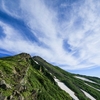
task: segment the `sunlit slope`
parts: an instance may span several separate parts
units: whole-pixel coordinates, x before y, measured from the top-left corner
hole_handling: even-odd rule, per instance
[[[29,54],[25,53],[21,53],[21,54],[10,57],[1,58],[0,61],[0,100],[5,100],[3,99],[12,100],[71,100],[75,99],[75,100],[79,99],[80,100],[89,100],[92,98],[97,99],[95,100],[100,100],[100,79],[95,77],[84,76],[70,73],[65,71],[58,67],[51,64],[50,64],[40,57],[39,56],[31,57]],[[69,90],[67,90],[60,88],[64,86],[65,88]],[[72,90],[73,95],[70,94],[69,89],[71,92]],[[91,98],[87,95],[85,93],[89,94],[91,97]],[[58,81],[55,81],[56,80]],[[73,96],[74,94],[74,97]]]
[[[42,65],[37,65],[31,57],[30,55],[23,53],[22,54],[11,57],[4,58],[0,59],[0,100],[4,100],[6,98],[10,100],[72,100],[72,99],[65,91],[61,90],[55,82],[53,78],[49,73],[49,72],[44,69]]]

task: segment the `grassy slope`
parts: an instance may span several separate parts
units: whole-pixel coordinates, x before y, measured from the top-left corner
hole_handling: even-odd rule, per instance
[[[22,96],[27,100],[72,100],[72,98],[64,91],[59,88],[54,81],[51,75],[47,72],[43,66],[38,65],[30,58],[25,58],[25,56],[21,55],[17,55],[13,57],[9,57],[0,59],[0,81],[2,80],[6,80],[4,81],[12,87],[10,88],[4,88],[0,86],[0,93],[4,96],[8,97],[12,95],[13,95],[14,100],[18,100],[19,95],[20,96]],[[17,90],[20,94],[16,93],[18,94],[14,95],[15,90],[16,92]],[[24,87],[25,89],[22,88]]]
[[[75,74],[72,74],[65,71],[56,66],[54,66],[48,63],[44,60],[41,58],[37,56],[32,58],[38,62],[47,69],[49,70],[47,71],[49,71],[61,81],[65,83],[70,89],[74,91],[77,96],[80,100],[89,100],[81,91],[80,89],[82,89],[86,91],[98,100],[100,100],[100,94],[99,96],[100,92],[86,85],[84,81],[76,78],[75,77],[74,78]],[[88,77],[88,79],[90,79],[94,81],[99,83],[100,81],[100,79],[91,77]]]

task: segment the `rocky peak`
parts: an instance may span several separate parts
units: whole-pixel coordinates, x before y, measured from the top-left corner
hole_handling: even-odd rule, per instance
[[[31,58],[31,55],[27,53],[23,53],[19,54],[22,58]]]

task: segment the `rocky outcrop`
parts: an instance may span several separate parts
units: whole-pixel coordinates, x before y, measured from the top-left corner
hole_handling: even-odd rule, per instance
[[[6,80],[0,80],[0,88],[7,89],[11,89],[11,86],[4,81]]]
[[[0,100],[7,100],[7,97],[2,95],[0,92]]]
[[[21,58],[29,58],[27,59],[31,58],[31,55],[27,53],[23,53],[19,54]]]

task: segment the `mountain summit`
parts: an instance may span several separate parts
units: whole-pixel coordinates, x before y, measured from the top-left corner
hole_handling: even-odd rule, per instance
[[[85,76],[76,74],[73,74],[65,71],[60,68],[49,63],[45,60],[38,56],[31,57],[29,54],[25,53],[23,53],[10,57],[0,58],[0,100],[100,100],[100,78],[94,77]]]

